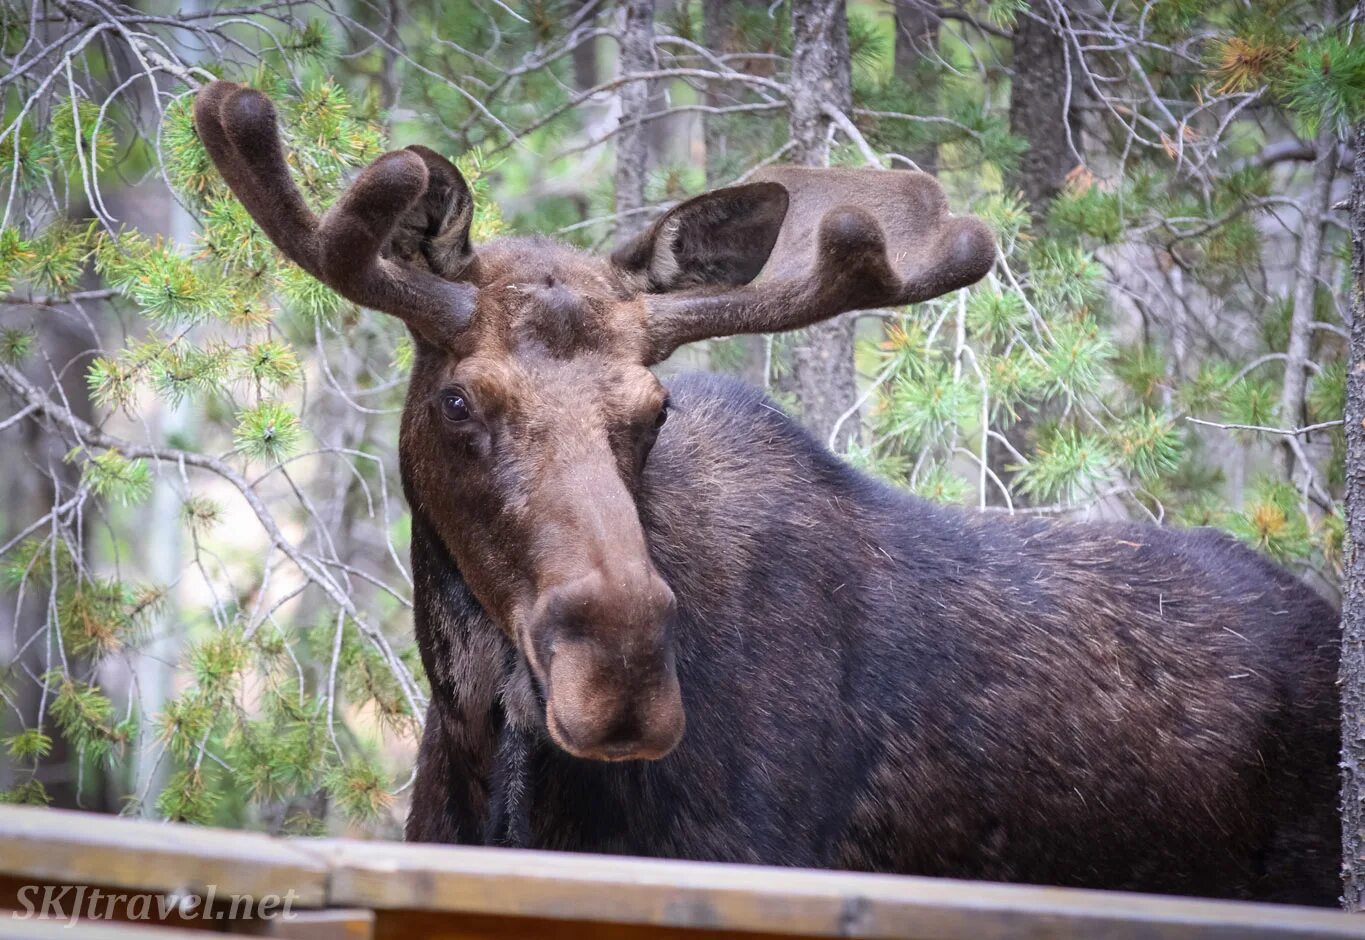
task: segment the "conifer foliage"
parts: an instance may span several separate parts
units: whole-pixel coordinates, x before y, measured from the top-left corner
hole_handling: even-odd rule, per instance
[[[394,321],[348,303],[283,259],[228,192],[197,139],[189,111],[195,89],[219,75],[263,89],[278,103],[293,174],[315,209],[324,210],[356,170],[390,147],[421,141],[455,158],[476,191],[476,241],[506,232],[545,233],[601,250],[680,200],[793,155],[793,33],[810,1],[658,4],[609,0],[463,0],[379,6],[270,2],[153,16],[112,0],[50,5],[0,1],[0,446],[8,486],[0,496],[0,734],[4,798],[301,833],[351,826],[395,835],[427,695],[412,644],[406,513],[396,481],[396,424],[413,347]],[[1133,518],[1169,525],[1218,525],[1334,593],[1342,572],[1349,250],[1344,211],[1352,130],[1365,120],[1365,28],[1355,9],[1289,0],[1074,4],[1056,0],[848,0],[847,90],[819,104],[821,162],[900,169],[931,165],[956,209],[988,219],[1001,247],[996,269],[977,286],[920,306],[853,314],[855,397],[825,434],[853,462],[926,498],[991,512]],[[663,370],[694,366],[741,373],[795,412],[831,413],[794,379],[810,339],[716,339],[682,351]],[[1043,49],[1060,70],[1031,109],[1010,108],[1019,49]],[[1029,185],[1027,156],[1047,140],[1061,187]],[[921,32],[897,51],[897,16]],[[631,56],[617,56],[629,11]]]

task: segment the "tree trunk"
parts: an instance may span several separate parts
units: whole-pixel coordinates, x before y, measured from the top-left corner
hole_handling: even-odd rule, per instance
[[[764,0],[703,0],[703,45],[715,55],[731,55],[746,50],[739,34],[736,13],[767,9]],[[730,152],[729,133],[735,116],[703,113],[702,122],[707,188],[721,187],[739,171]],[[765,367],[768,336],[742,335],[726,339],[743,351],[736,373],[752,385],[764,386],[766,380]],[[740,83],[707,82],[704,103],[707,107],[718,108],[754,99]],[[756,71],[752,61],[732,59],[726,63],[736,70],[751,73]]]
[[[1016,182],[1036,220],[1043,218],[1051,201],[1065,184],[1067,175],[1077,163],[1068,140],[1067,128],[1071,127],[1073,140],[1079,130],[1074,120],[1074,108],[1068,113],[1066,93],[1067,57],[1066,40],[1051,23],[1024,12],[1019,17],[1013,36],[1013,59],[1010,106],[1010,132],[1027,140],[1028,150],[1022,157]],[[1072,82],[1072,105],[1079,88]]]
[[[703,44],[713,53],[724,54],[734,50],[734,27],[733,12],[736,4],[730,0],[703,0],[702,8],[703,22]],[[723,175],[726,155],[726,141],[724,116],[704,113],[702,118],[707,186],[715,186]],[[705,105],[713,108],[723,106],[727,96],[720,93],[716,83],[708,83],[704,100]]]
[[[619,245],[646,228],[648,220],[643,212],[649,149],[648,125],[628,123],[649,112],[650,82],[643,80],[622,84],[619,94],[622,128],[616,138],[615,209],[617,217],[616,238]],[[626,0],[623,4],[623,22],[620,41],[619,69],[623,75],[652,71],[657,67],[654,39],[655,0]]]
[[[644,126],[649,148],[649,165],[656,167],[688,162],[689,157],[688,142],[688,126],[691,116],[686,114],[667,114],[670,108],[669,83],[665,80],[653,80],[648,83],[649,89],[645,114],[666,114],[666,116],[651,120]],[[654,0],[653,21],[666,20],[674,12],[675,0]],[[658,68],[657,53],[650,67]]]
[[[1046,3],[1031,5],[1037,13],[1020,13],[1012,38],[1012,60],[1009,120],[1011,132],[1026,141],[1028,147],[1010,184],[1022,193],[1035,224],[1044,220],[1051,202],[1064,187],[1068,174],[1077,162],[1068,139],[1068,128],[1073,142],[1079,147],[1079,131],[1074,104],[1080,89],[1073,81],[1071,102],[1067,100],[1068,41],[1057,29]],[[1006,445],[993,439],[988,443],[987,462],[994,473],[1010,490],[1015,506],[1026,506],[1030,501],[1026,494],[1014,491],[1013,453]],[[1027,453],[1036,426],[1046,420],[1046,410],[1040,413],[1025,412],[1005,434],[1016,450]]]
[[[937,104],[937,68],[926,67],[926,57],[937,56],[940,24],[939,16],[923,4],[923,0],[895,0],[894,76],[907,86],[913,88],[925,103]],[[928,147],[908,155],[922,171],[932,173],[936,171],[937,163],[936,147]]]
[[[851,108],[851,75],[845,0],[792,0],[792,43],[790,133],[793,145],[790,153],[793,164],[820,166],[828,164],[831,120],[825,109],[830,105],[848,112]],[[824,442],[840,417],[857,400],[853,354],[855,317],[847,315],[811,327],[799,335],[792,351],[793,380],[804,423]],[[857,417],[853,416],[843,424],[834,449],[842,451],[858,427]]]
[[[1342,626],[1342,651],[1340,681],[1342,705],[1342,765],[1343,899],[1348,911],[1365,911],[1365,122],[1356,128],[1350,217],[1351,223],[1353,287],[1347,398],[1345,411],[1346,459],[1346,558]]]
[[[598,79],[598,67],[597,40],[581,43],[572,52],[572,65],[575,89],[579,91],[585,91],[596,86]],[[579,8],[585,6],[595,0],[579,0]],[[593,22],[590,17],[588,23]]]
[[[1315,143],[1316,154],[1311,188],[1302,206],[1301,224],[1295,270],[1291,317],[1279,414],[1281,422],[1292,429],[1302,424],[1307,377],[1307,365],[1311,352],[1312,327],[1324,228],[1328,212],[1336,169],[1338,142],[1336,132],[1330,121],[1324,120]],[[1298,437],[1285,437],[1282,450],[1286,477],[1292,479],[1297,467]]]

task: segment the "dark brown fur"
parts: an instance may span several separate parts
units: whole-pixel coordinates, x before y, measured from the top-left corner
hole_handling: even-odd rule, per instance
[[[1121,524],[1078,525],[937,508],[871,481],[842,465],[754,392],[720,379],[696,377],[673,385],[677,406],[649,461],[639,502],[655,563],[678,598],[677,661],[689,729],[677,749],[661,761],[603,765],[565,755],[540,732],[537,702],[515,651],[475,601],[425,520],[415,519],[413,561],[422,597],[417,628],[434,688],[409,828],[409,838],[825,867],[1331,904],[1336,893],[1336,614],[1301,583],[1221,533]],[[507,781],[498,780],[497,750],[521,728],[531,751],[509,815],[525,815],[523,838],[488,829],[490,813],[506,822]]]
[[[223,174],[282,250],[347,296],[404,318],[418,347],[399,450],[412,512],[417,639],[433,690],[407,833],[411,838],[1330,903],[1335,895],[1336,614],[1305,586],[1223,535],[1134,525],[1086,525],[972,514],[936,507],[871,480],[840,463],[758,393],[716,377],[661,384],[646,367],[693,338],[798,327],[849,309],[926,299],[977,279],[993,253],[981,224],[947,215],[941,190],[923,174],[774,169],[762,180],[683,203],[607,263],[546,239],[506,239],[474,250],[468,243],[469,192],[448,162],[424,149],[383,156],[320,222],[292,195],[268,104],[259,94],[216,83],[200,95],[195,118]]]

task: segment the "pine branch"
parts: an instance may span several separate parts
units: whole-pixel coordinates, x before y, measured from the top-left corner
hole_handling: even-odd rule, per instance
[[[1215,422],[1187,416],[1185,420],[1193,424],[1225,430],[1233,430],[1246,431],[1292,437],[1297,437],[1320,431],[1342,426],[1344,422],[1340,420],[1328,421],[1291,429],[1255,425]]]
[[[74,444],[117,451],[126,457],[150,459],[171,464],[194,467],[214,474],[233,486],[247,503],[273,546],[288,558],[309,582],[320,588],[359,628],[376,647],[399,681],[414,716],[424,716],[426,701],[407,667],[397,656],[382,633],[370,625],[332,577],[313,563],[283,534],[267,506],[246,478],[221,459],[192,451],[136,443],[103,432],[72,413],[68,408],[54,401],[31,383],[14,367],[0,364],[0,384],[23,403],[23,407],[36,409],[33,413],[50,430]]]

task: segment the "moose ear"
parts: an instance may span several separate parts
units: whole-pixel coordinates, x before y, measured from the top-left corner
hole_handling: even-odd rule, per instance
[[[646,231],[614,252],[610,260],[645,291],[657,293],[697,287],[741,286],[753,280],[766,264],[788,211],[788,193],[785,187],[776,182],[760,182],[721,189],[697,196],[671,209]]]
[[[421,158],[427,169],[428,179],[424,193],[400,218],[384,251],[385,256],[432,272],[449,280],[456,280],[464,273],[473,257],[469,234],[473,211],[473,200],[468,185],[455,165],[435,151],[420,145],[411,145],[405,149]]]

